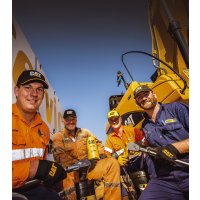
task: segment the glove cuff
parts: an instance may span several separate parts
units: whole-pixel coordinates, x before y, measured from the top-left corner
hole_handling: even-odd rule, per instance
[[[107,157],[107,155],[105,154],[100,154],[99,157],[100,155],[100,159],[108,158]]]
[[[167,145],[168,149],[172,152],[177,156],[181,154],[180,153],[172,144],[168,144],[170,145]]]
[[[50,166],[48,170],[48,167],[47,162],[49,161],[43,160],[39,160],[39,163],[38,168],[36,173],[35,178],[40,179],[46,176],[50,168]]]

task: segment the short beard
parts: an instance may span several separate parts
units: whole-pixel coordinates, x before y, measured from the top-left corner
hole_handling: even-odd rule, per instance
[[[74,136],[75,134],[75,130],[77,129],[70,130],[72,129],[67,129],[66,127],[67,132],[72,135]]]
[[[144,107],[143,105],[139,104],[140,107],[145,110],[149,110],[154,109],[157,104],[157,100],[154,98],[149,100],[151,101],[151,106],[149,107]]]

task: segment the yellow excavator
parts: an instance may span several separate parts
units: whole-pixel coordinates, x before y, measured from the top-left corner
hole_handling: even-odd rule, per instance
[[[148,17],[152,40],[152,53],[135,50],[127,52],[121,55],[122,62],[126,70],[132,81],[127,84],[122,72],[118,71],[117,76],[118,85],[123,82],[126,90],[125,94],[121,95],[114,95],[110,96],[109,101],[110,110],[115,109],[119,112],[122,117],[124,124],[140,128],[143,120],[143,111],[135,102],[133,95],[134,90],[140,85],[147,85],[157,94],[159,102],[167,103],[175,101],[181,101],[189,105],[189,30],[189,0],[147,0],[148,12]],[[139,82],[133,78],[124,60],[126,56],[130,56],[133,54],[141,54],[152,59],[152,66],[156,69],[151,78],[152,82]],[[71,167],[69,171],[76,170],[82,170],[86,171],[89,164],[84,162],[82,163],[86,165],[77,165],[77,163]],[[88,188],[82,188],[78,194],[85,194],[88,192]],[[63,199],[67,198],[62,195],[62,191],[59,191],[60,195]],[[89,194],[93,199],[94,194]],[[102,199],[101,195],[100,197],[96,199]],[[109,134],[109,130],[108,128],[107,134]],[[83,199],[82,197],[77,199]]]
[[[144,112],[136,103],[133,94],[136,88],[141,85],[146,85],[152,89],[157,95],[158,101],[164,103],[168,103],[176,101],[180,101],[186,104],[189,104],[189,0],[147,0],[148,19],[152,42],[152,51],[151,53],[135,50],[126,52],[121,55],[121,60],[126,71],[130,77],[131,81],[130,84],[126,81],[122,72],[120,71],[117,72],[117,77],[118,87],[122,82],[126,90],[124,94],[110,96],[109,103],[110,110],[116,109],[122,117],[122,123],[125,125],[129,125],[140,129],[144,118],[143,116]],[[137,81],[137,77],[133,78],[126,64],[125,59],[129,56],[137,56],[141,58],[142,55],[152,60],[152,66],[148,66],[156,69],[149,79],[152,81],[144,82]],[[111,128],[107,124],[106,131],[107,135],[111,132]],[[134,179],[132,179],[133,186],[136,190],[139,185],[135,184]],[[145,73],[140,64],[140,73]],[[141,194],[139,190],[136,196]]]
[[[131,79],[131,83],[127,83],[121,71],[117,71],[117,79],[118,85],[123,82],[126,89],[125,93],[122,95],[114,95],[110,96],[109,101],[110,110],[115,109],[121,114],[124,125],[129,125],[140,128],[143,120],[143,111],[135,102],[133,95],[133,91],[140,85],[147,85],[157,94],[159,102],[167,103],[177,101],[181,101],[189,105],[189,0],[147,0],[148,14],[148,21],[149,23],[152,41],[152,53],[149,53],[135,50],[127,52],[121,55],[122,62],[127,72]],[[125,63],[125,57],[130,56],[134,54],[141,54],[152,59],[152,66],[148,67],[155,67],[155,73],[150,77],[152,82],[139,82],[133,78],[128,68]],[[142,67],[140,65],[139,71]],[[108,128],[107,135],[109,132]]]

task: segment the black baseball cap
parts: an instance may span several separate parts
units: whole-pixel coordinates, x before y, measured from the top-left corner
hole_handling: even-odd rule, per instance
[[[26,70],[22,72],[18,78],[17,83],[16,85],[18,86],[22,85],[26,85],[26,84],[34,82],[38,82],[42,83],[45,89],[48,89],[48,85],[46,81],[45,82],[45,77],[39,72],[35,70]]]
[[[149,87],[145,85],[140,85],[142,86],[137,87],[134,92],[134,98],[136,98],[141,92],[152,91]]]
[[[76,114],[75,110],[71,109],[68,109],[64,111],[63,118],[66,118],[70,116],[71,117],[77,117]]]

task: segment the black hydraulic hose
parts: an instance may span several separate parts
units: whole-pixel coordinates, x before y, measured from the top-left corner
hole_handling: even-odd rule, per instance
[[[134,80],[132,76],[124,62],[124,57],[123,59],[124,55],[125,55],[131,52],[127,52],[123,54],[122,53],[121,58],[122,62],[128,73],[132,80],[133,82]]]
[[[161,3],[167,17],[169,21],[169,26],[168,28],[169,30],[173,35],[183,56],[183,58],[188,68],[189,68],[189,49],[180,30],[181,28],[179,24],[173,17],[167,5],[165,0],[161,0]]]
[[[121,57],[123,65],[124,65],[132,80],[133,80],[133,79],[129,71],[124,62],[124,58],[123,57],[128,54],[133,53],[137,53],[144,54],[153,58],[159,61],[169,68],[171,70],[183,81],[184,85],[183,89],[179,92],[181,92],[181,94],[183,94],[187,87],[187,83],[185,79],[177,72],[169,65],[160,59],[156,57],[151,54],[141,51],[131,51],[127,52],[123,54],[122,55]]]

